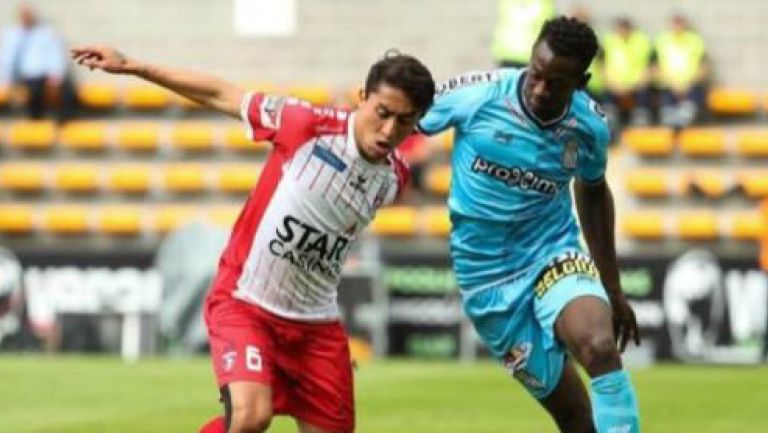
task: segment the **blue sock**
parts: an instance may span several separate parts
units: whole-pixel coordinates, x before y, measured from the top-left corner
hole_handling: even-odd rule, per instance
[[[639,433],[639,413],[634,389],[625,370],[617,370],[591,379],[591,390],[592,408],[594,423],[598,433]]]

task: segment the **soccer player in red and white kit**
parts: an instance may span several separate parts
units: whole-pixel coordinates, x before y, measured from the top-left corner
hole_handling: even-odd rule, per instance
[[[265,432],[274,413],[294,416],[302,433],[354,431],[354,410],[351,359],[336,300],[342,266],[352,242],[374,216],[377,209],[393,201],[405,185],[409,171],[394,150],[410,133],[432,102],[436,86],[428,69],[414,57],[391,51],[371,67],[361,94],[361,103],[355,112],[326,107],[316,107],[296,99],[260,93],[249,93],[235,85],[203,73],[156,66],[130,58],[107,46],[73,48],[72,56],[79,64],[112,73],[131,74],[159,85],[218,111],[241,118],[252,140],[270,140],[274,145],[259,179],[240,214],[219,263],[218,272],[205,302],[205,316],[210,338],[212,360],[226,414],[207,423],[201,431],[205,433]]]

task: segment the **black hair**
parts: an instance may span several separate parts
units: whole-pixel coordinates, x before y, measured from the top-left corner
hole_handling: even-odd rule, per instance
[[[396,50],[390,49],[385,53],[383,57],[371,66],[365,84],[365,95],[376,91],[381,83],[385,84],[403,91],[421,115],[427,112],[433,101],[435,92],[435,83],[429,70],[416,58],[402,53]]]
[[[535,42],[546,41],[548,45],[555,55],[569,57],[575,59],[581,64],[584,70],[588,68],[599,49],[598,39],[593,29],[588,25],[572,17],[559,16],[551,19],[545,22]]]

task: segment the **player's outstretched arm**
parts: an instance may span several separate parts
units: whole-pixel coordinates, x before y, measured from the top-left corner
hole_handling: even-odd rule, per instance
[[[240,117],[240,107],[245,91],[236,85],[211,75],[199,72],[158,66],[140,61],[126,56],[113,48],[105,46],[84,46],[71,49],[71,55],[74,61],[91,69],[99,69],[109,73],[133,75],[159,85],[208,107],[235,117]]]

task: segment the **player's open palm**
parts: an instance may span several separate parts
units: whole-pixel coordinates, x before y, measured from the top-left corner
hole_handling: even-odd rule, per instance
[[[125,55],[110,47],[104,46],[86,46],[84,47],[78,47],[71,49],[71,55],[73,60],[79,64],[88,67],[92,70],[99,69],[112,73],[126,73],[135,72],[132,63]]]

